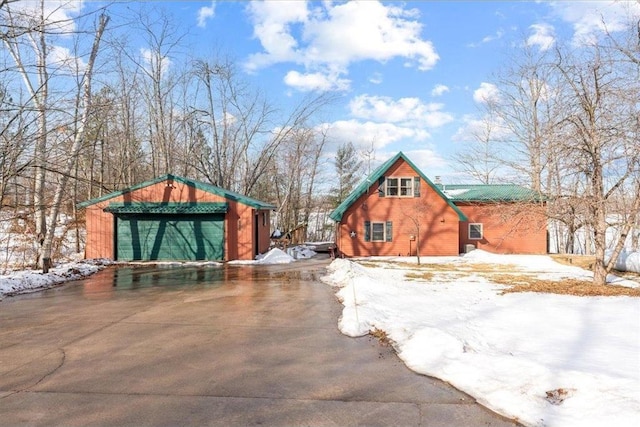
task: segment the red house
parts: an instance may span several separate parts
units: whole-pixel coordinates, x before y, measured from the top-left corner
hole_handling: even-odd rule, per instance
[[[275,206],[209,184],[173,175],[164,176],[79,204],[86,209],[86,237],[85,258],[106,258],[118,260],[251,260],[259,253],[267,252],[270,244],[270,212]]]
[[[416,256],[418,248],[420,255],[456,255],[474,248],[479,248],[496,253],[542,254],[547,252],[547,237],[545,208],[543,198],[535,192],[516,185],[461,185],[445,186],[431,181],[401,152],[380,166],[345,199],[329,216],[336,222],[336,242],[339,252],[345,256]]]

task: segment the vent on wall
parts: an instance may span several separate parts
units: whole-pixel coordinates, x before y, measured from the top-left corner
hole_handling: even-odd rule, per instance
[[[464,252],[467,253],[468,253],[476,249],[475,245],[471,244],[466,244],[464,248]]]

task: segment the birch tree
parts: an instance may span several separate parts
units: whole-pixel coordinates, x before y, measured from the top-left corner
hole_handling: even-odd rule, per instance
[[[48,230],[45,236],[42,251],[42,257],[43,271],[46,273],[51,265],[51,258],[53,242],[56,226],[65,189],[75,167],[80,150],[83,145],[86,132],[86,126],[92,113],[92,97],[91,86],[95,61],[99,51],[100,43],[101,38],[108,23],[109,17],[103,14],[99,18],[91,51],[86,65],[82,73],[81,83],[79,90],[82,99],[79,105],[78,111],[80,112],[73,137],[73,143],[62,174],[54,193],[52,208]]]

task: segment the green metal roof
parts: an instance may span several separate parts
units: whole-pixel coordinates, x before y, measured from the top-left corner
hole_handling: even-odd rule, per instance
[[[182,203],[178,202],[111,202],[105,210],[107,212],[124,214],[123,213],[133,214],[137,213],[152,214],[199,214],[226,213],[228,209],[228,204],[224,202],[201,202],[197,203],[193,202]]]
[[[378,182],[379,178],[383,177],[385,172],[399,159],[403,159],[441,198],[458,214],[460,221],[467,221],[467,218],[464,214],[450,199],[445,196],[439,188],[435,185],[400,151],[398,154],[386,161],[375,170],[369,177],[359,184],[349,196],[330,214],[330,218],[336,221],[340,221],[348,208],[361,196],[368,190],[371,185]]]
[[[546,200],[541,194],[529,189],[516,185],[511,184],[491,185],[482,184],[474,185],[462,185],[458,184],[452,185],[444,185],[438,184],[438,186],[449,199],[455,202],[537,202]]]
[[[201,190],[210,193],[220,196],[226,199],[234,201],[262,210],[272,210],[276,208],[274,205],[251,198],[232,191],[223,189],[214,185],[169,174],[167,174],[154,179],[96,198],[81,203],[77,206],[84,208],[100,202],[105,201],[118,196],[121,196],[139,189],[169,180],[187,185]]]

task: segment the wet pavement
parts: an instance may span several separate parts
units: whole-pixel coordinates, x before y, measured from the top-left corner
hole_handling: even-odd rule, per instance
[[[112,425],[123,426],[354,426],[507,426],[516,424],[485,409],[467,395],[438,380],[413,373],[395,356],[393,349],[370,337],[352,339],[341,334],[336,327],[343,306],[335,298],[334,289],[318,281],[329,260],[308,260],[292,264],[269,266],[171,267],[152,266],[108,268],[87,279],[43,292],[7,298],[0,303],[0,426]]]

